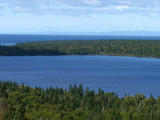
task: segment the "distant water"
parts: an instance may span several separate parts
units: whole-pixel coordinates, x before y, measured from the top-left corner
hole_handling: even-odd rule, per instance
[[[23,57],[0,57],[0,80],[10,80],[18,82],[19,84],[23,83],[32,87],[39,86],[46,88],[50,86],[56,86],[60,87],[67,88],[69,84],[82,84],[86,87],[87,86],[91,89],[95,89],[96,91],[100,88],[107,92],[112,92],[118,93],[119,96],[123,96],[125,92],[126,93],[134,95],[137,92],[145,94],[146,96],[150,96],[151,92],[156,98],[160,93],[160,59],[150,58],[123,57],[117,56],[27,56]]]
[[[152,36],[149,37],[145,36],[106,36],[100,35],[102,36],[94,35],[14,35],[4,34],[0,34],[0,45],[15,45],[17,43],[21,42],[38,41],[42,41],[59,40],[100,40],[105,39],[109,40],[124,39],[132,39],[149,40],[160,40],[160,37],[156,37]]]

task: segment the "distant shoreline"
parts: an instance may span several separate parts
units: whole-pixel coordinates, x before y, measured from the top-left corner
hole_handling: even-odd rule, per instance
[[[132,35],[59,35],[47,34],[49,35],[45,34],[0,34],[0,45],[5,43],[6,44],[13,43],[30,42],[47,41],[64,40],[160,40],[160,35],[158,36],[146,36],[138,35],[140,36],[136,35],[138,36]]]

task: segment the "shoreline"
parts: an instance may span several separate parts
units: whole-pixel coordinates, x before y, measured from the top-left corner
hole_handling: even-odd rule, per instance
[[[131,56],[117,55],[104,55],[98,54],[100,55],[0,55],[0,57],[51,57],[64,56],[104,56],[117,57],[122,57],[135,58],[143,58],[148,59],[149,58],[156,59],[160,59],[160,57],[154,57],[140,56]]]

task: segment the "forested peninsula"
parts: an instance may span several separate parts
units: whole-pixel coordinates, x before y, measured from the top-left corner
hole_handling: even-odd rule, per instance
[[[51,41],[33,42],[19,43],[13,46],[0,46],[0,56],[32,56],[43,55],[47,56],[52,55],[108,55],[127,56],[147,57],[155,57],[159,58],[160,56],[160,41],[158,40],[73,40],[71,41]]]
[[[19,85],[14,82],[6,82],[0,81],[0,119],[5,120],[160,120],[160,97],[154,98],[152,95],[148,98],[141,94],[137,94],[134,96],[125,95],[121,98],[116,94],[112,92],[110,93],[104,92],[101,88],[96,92],[87,88],[84,89],[82,85],[70,85],[68,89],[56,88],[51,87],[46,89],[39,87],[32,88],[24,85],[25,84]]]

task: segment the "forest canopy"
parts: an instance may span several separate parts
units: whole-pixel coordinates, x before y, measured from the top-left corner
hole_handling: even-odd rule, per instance
[[[51,41],[33,42],[19,43],[13,46],[0,46],[0,55],[3,56],[23,56],[30,55],[28,56],[45,55],[93,55],[109,55],[128,56],[147,57],[160,57],[160,41],[158,40],[71,40],[68,41]]]
[[[88,88],[84,89],[82,85],[69,85],[68,89],[57,88],[50,87],[46,89],[39,87],[32,88],[24,85],[25,84],[18,85],[17,83],[8,81],[6,82],[0,81],[0,119],[5,120],[160,120],[160,97],[154,98],[152,94],[148,99],[142,94],[137,94],[133,96],[127,95],[121,98],[116,94],[112,92],[111,93],[105,92],[100,88],[95,94],[95,91]]]

